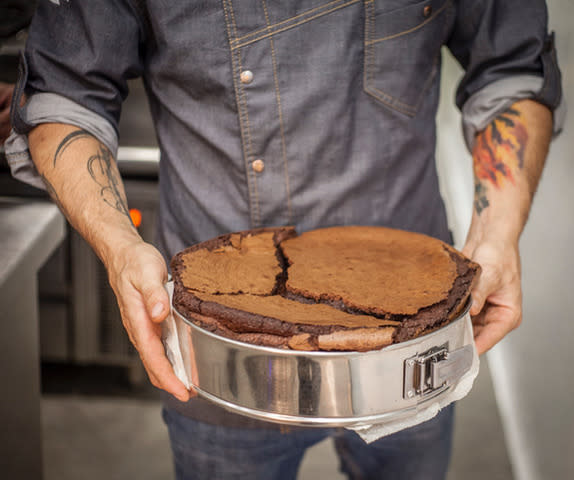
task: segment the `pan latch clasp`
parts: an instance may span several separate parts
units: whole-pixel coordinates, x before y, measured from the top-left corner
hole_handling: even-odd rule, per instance
[[[417,397],[426,397],[430,395],[439,393],[458,381],[470,369],[472,362],[472,346],[468,345],[453,351],[448,351],[448,342],[442,346],[431,348],[425,352],[406,359],[404,363],[404,383],[403,398],[410,399]]]

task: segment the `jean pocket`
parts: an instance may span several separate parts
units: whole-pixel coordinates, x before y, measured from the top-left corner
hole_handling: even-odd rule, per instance
[[[415,115],[424,96],[436,75],[439,68],[440,49],[446,38],[448,22],[447,10],[452,0],[428,0],[409,4],[389,11],[385,0],[365,0],[364,71],[364,91],[386,106],[409,116]]]

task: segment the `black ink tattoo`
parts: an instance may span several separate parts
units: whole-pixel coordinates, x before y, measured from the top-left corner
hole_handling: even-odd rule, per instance
[[[91,156],[88,160],[87,167],[91,177],[100,187],[100,194],[104,202],[126,216],[131,220],[128,208],[126,203],[120,192],[120,180],[118,172],[114,169],[114,165],[111,154],[107,148],[100,144],[99,152]]]
[[[481,182],[475,182],[475,198],[474,203],[475,209],[478,215],[480,215],[484,209],[490,205],[486,196],[486,190]]]
[[[98,152],[90,157],[87,162],[87,168],[91,178],[100,186],[100,195],[103,201],[110,206],[126,216],[131,220],[126,202],[122,196],[120,187],[121,181],[119,174],[116,169],[110,151],[98,141],[95,137],[85,130],[81,129],[72,132],[65,137],[56,149],[53,160],[53,165],[56,166],[57,161],[64,153],[69,146],[75,142],[82,139],[92,139],[98,143]],[[43,177],[48,190],[61,209],[63,209],[55,191],[52,186],[45,177]]]
[[[78,139],[87,137],[89,138],[96,139],[90,133],[82,129],[71,132],[65,137],[59,145],[54,155],[53,162],[53,166],[55,166],[58,159],[60,155],[64,153],[68,146]]]

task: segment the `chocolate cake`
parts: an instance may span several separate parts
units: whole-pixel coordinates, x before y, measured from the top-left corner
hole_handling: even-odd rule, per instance
[[[193,246],[177,254],[172,260],[171,265],[174,282],[174,306],[184,317],[206,329],[223,336],[253,344],[300,350],[329,350],[362,351],[378,349],[393,343],[405,341],[440,327],[458,316],[466,303],[473,280],[480,270],[479,266],[445,243],[425,235],[387,228],[350,226],[319,229],[298,235],[291,227],[252,230],[224,235]]]

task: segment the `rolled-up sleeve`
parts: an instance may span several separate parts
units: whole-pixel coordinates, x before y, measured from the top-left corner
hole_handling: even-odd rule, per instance
[[[28,153],[27,132],[37,124],[50,122],[71,124],[87,130],[115,153],[117,146],[117,135],[122,103],[128,93],[127,79],[139,76],[143,68],[143,44],[145,33],[141,21],[128,0],[105,0],[94,2],[40,0],[36,14],[31,25],[24,55],[21,59],[20,72],[13,99],[11,116],[13,131],[5,145],[6,155],[14,176],[36,186],[42,186]],[[19,105],[23,92],[27,99],[24,105]]]
[[[516,101],[522,99],[532,99],[546,105],[553,113],[554,121],[553,128],[555,135],[562,129],[565,111],[561,88],[561,76],[557,61],[553,35],[547,33],[547,10],[544,0],[463,0],[457,3],[457,15],[454,28],[448,42],[448,47],[464,69],[465,73],[457,89],[456,102],[462,113],[463,130],[467,145],[471,151],[476,133],[486,127],[492,119]]]

